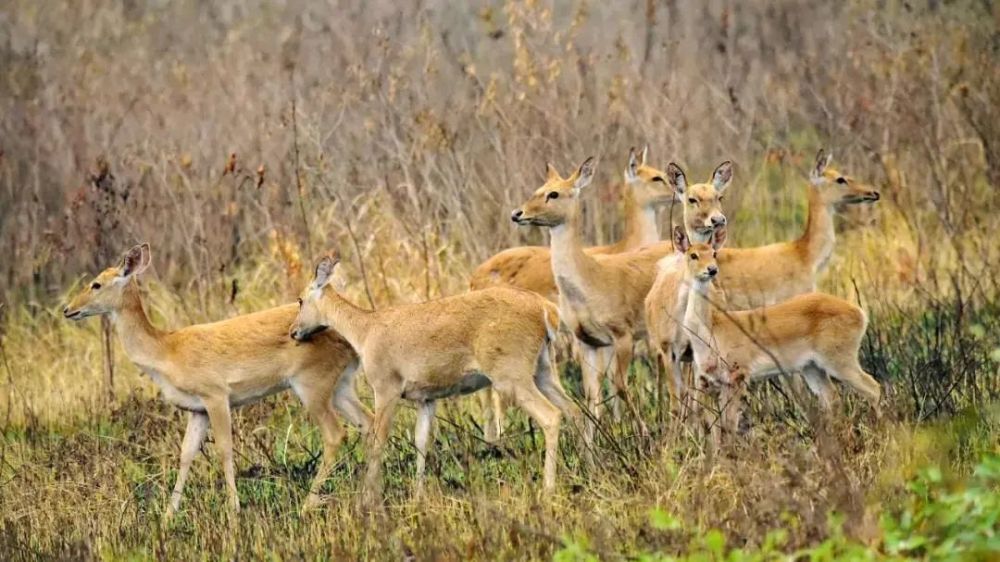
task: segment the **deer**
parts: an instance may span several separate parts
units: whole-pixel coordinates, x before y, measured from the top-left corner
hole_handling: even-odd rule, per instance
[[[169,520],[178,510],[192,462],[201,449],[210,426],[223,463],[229,506],[234,514],[240,510],[233,456],[232,409],[258,401],[267,396],[291,388],[319,427],[323,442],[323,455],[302,511],[320,504],[320,492],[333,467],[339,446],[345,435],[340,416],[364,430],[369,427],[372,414],[357,398],[353,381],[360,360],[345,339],[331,331],[305,344],[288,340],[287,331],[298,311],[297,305],[289,304],[212,323],[191,325],[171,332],[158,329],[150,321],[145,310],[137,279],[152,263],[149,244],[140,244],[126,251],[118,265],[106,269],[76,293],[63,310],[64,317],[76,322],[93,316],[109,316],[127,357],[159,387],[163,400],[188,413],[187,425],[181,446],[180,467],[165,516]]]
[[[835,244],[834,214],[852,205],[874,203],[880,199],[880,194],[869,185],[841,173],[830,166],[831,156],[820,148],[810,172],[808,190],[808,218],[803,234],[794,240],[753,248],[724,248],[719,250],[718,261],[727,271],[726,277],[712,284],[716,302],[730,310],[744,310],[780,302],[796,295],[815,291],[817,279],[831,257]],[[681,361],[690,357],[686,332],[680,329],[691,284],[683,282],[686,273],[679,255],[666,256],[658,265],[657,277],[646,299],[645,310],[649,346],[656,358],[659,372],[663,374],[669,361],[672,373],[666,378],[675,412],[686,402],[686,389],[682,374]],[[686,239],[692,243],[708,243],[719,229],[696,231],[686,223]],[[812,376],[806,379],[810,389],[816,394],[829,395],[832,391],[826,378]],[[683,186],[685,181],[682,175],[668,173],[668,179]]]
[[[624,217],[624,236],[618,241],[609,245],[588,247],[584,251],[590,255],[603,255],[625,253],[662,242],[656,212],[674,201],[681,201],[685,224],[691,232],[708,233],[700,235],[706,240],[711,231],[725,225],[726,218],[721,209],[721,194],[708,184],[695,184],[688,191],[683,172],[678,165],[671,163],[665,172],[647,164],[648,145],[638,153],[634,147],[630,149],[624,176],[624,187],[622,194]],[[558,301],[558,291],[553,274],[550,248],[545,246],[523,246],[504,250],[490,258],[475,269],[470,280],[470,288],[474,290],[497,284],[516,286],[536,292],[554,302]],[[551,163],[546,163],[546,180],[559,179],[559,173]],[[719,174],[731,173],[731,164],[718,169]]]
[[[331,329],[341,334],[358,354],[367,379],[374,393],[374,417],[368,436],[367,465],[362,497],[370,503],[380,496],[381,458],[400,399],[417,403],[417,425],[415,433],[417,483],[422,487],[428,445],[431,441],[437,400],[472,393],[490,386],[502,397],[521,407],[540,426],[545,438],[543,489],[547,492],[554,490],[561,417],[573,420],[577,417],[549,359],[549,343],[560,322],[556,306],[537,294],[517,288],[493,287],[416,304],[403,304],[371,311],[357,307],[329,284],[340,259],[338,252],[324,255],[315,266],[313,278],[301,296],[299,309],[288,335],[300,342]]]
[[[667,186],[666,173],[648,164],[648,144],[638,153],[635,147],[630,148],[624,175],[622,195],[624,214],[624,236],[614,244],[590,247],[585,250],[589,255],[602,255],[628,252],[660,242],[659,226],[656,219],[658,210],[676,198],[675,191]],[[470,281],[470,288],[474,290],[499,284],[518,287],[535,292],[557,303],[558,292],[552,272],[551,253],[547,246],[524,246],[504,250],[477,267]],[[499,438],[502,430],[505,406],[489,388],[479,394],[482,409],[485,414],[484,427],[484,440],[494,444]],[[552,163],[546,163],[546,178],[558,177],[558,173]]]
[[[727,274],[719,251],[725,241],[725,231],[716,231],[710,244],[698,243],[690,244],[681,236],[679,250],[683,252],[687,278],[691,283],[691,293],[687,303],[683,322],[689,336],[698,384],[705,387],[714,385],[729,389],[722,409],[738,405],[739,380],[753,381],[800,371],[828,411],[832,397],[824,392],[825,385],[815,385],[815,381],[831,377],[842,382],[866,398],[877,412],[881,392],[879,383],[861,367],[858,359],[860,346],[867,327],[867,316],[860,307],[848,301],[828,294],[813,292],[797,295],[775,304],[743,311],[724,310],[710,295],[710,286]],[[736,417],[724,414],[730,425]]]
[[[587,445],[593,444],[594,420],[602,415],[602,386],[605,373],[610,370],[616,391],[615,408],[620,400],[631,410],[645,432],[645,426],[629,396],[626,379],[635,337],[643,332],[643,302],[655,278],[657,262],[674,249],[671,242],[662,242],[634,252],[610,255],[591,255],[583,250],[579,221],[581,192],[593,179],[595,164],[591,156],[571,175],[564,179],[557,173],[548,175],[544,184],[519,208],[512,212],[512,221],[520,225],[533,225],[549,228],[553,274],[559,289],[559,312],[563,321],[575,335],[583,355],[582,372],[587,405],[594,419],[585,427],[584,436]],[[711,187],[692,189],[690,193],[713,192],[711,204],[718,205],[717,195],[727,188],[732,178],[731,162],[726,161],[713,172]],[[697,218],[696,229],[704,229],[708,225],[722,226],[726,221],[697,208],[691,213],[685,206],[685,220]],[[675,165],[669,169],[681,169]]]

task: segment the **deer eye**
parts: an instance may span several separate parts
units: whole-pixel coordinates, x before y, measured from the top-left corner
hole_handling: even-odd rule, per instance
[[[101,284],[97,282],[93,282],[90,288],[93,290],[99,290],[102,286]]]
[[[717,251],[713,251],[713,258],[717,258]]]
[[[845,185],[848,183],[845,177],[838,177],[836,181],[839,184]]]
[[[553,192],[549,192],[546,196],[546,200],[558,199],[559,197],[559,193],[554,191]]]
[[[697,253],[694,253],[690,254],[690,259],[693,260],[698,260],[699,258],[699,257]]]
[[[303,304],[303,302],[302,298],[297,298],[297,302],[299,307],[301,308]]]
[[[661,176],[656,176],[652,178],[652,181],[655,182],[666,183],[666,180]]]
[[[688,198],[688,203],[693,205],[698,203],[698,200],[694,198]]]
[[[724,196],[723,195],[719,195],[717,198],[717,199],[720,203],[722,201]]]

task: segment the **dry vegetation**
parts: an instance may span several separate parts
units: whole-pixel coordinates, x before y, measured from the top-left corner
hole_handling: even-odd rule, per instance
[[[6,559],[211,557],[489,559],[623,557],[645,552],[712,551],[717,528],[732,546],[765,551],[776,528],[785,533],[782,553],[832,544],[873,544],[872,558],[892,554],[891,529],[881,520],[907,508],[905,483],[927,464],[941,466],[945,480],[966,478],[983,455],[997,454],[1000,339],[997,232],[1000,227],[1000,4],[989,0],[711,1],[682,0],[449,2],[63,1],[7,0],[0,9],[0,519],[0,557]],[[378,306],[463,292],[471,268],[502,247],[543,242],[542,233],[511,227],[508,212],[540,183],[547,158],[563,169],[594,153],[601,161],[585,214],[594,243],[616,239],[620,225],[617,190],[629,146],[649,143],[654,166],[677,160],[698,180],[726,157],[736,162],[736,178],[726,200],[733,244],[747,246],[793,237],[804,224],[805,172],[819,145],[834,151],[836,167],[879,186],[884,200],[870,211],[847,216],[822,289],[860,301],[872,318],[861,361],[886,388],[886,420],[874,421],[848,397],[842,421],[827,427],[812,413],[813,401],[780,384],[760,385],[750,398],[754,431],[715,459],[706,459],[698,440],[665,423],[646,441],[635,436],[633,419],[604,425],[599,469],[582,471],[574,437],[565,440],[559,492],[550,501],[537,498],[541,439],[522,416],[515,416],[499,449],[483,444],[476,401],[456,401],[442,408],[427,497],[412,496],[411,414],[403,414],[387,462],[387,517],[363,520],[353,508],[363,453],[353,432],[324,511],[301,518],[297,513],[320,451],[318,436],[292,397],[278,396],[242,411],[236,420],[242,513],[234,531],[223,522],[225,490],[212,446],[195,465],[181,518],[169,527],[159,522],[176,469],[183,414],[156,401],[152,385],[115,349],[113,385],[104,368],[100,323],[69,324],[57,313],[66,294],[138,240],[153,244],[154,266],[146,277],[147,301],[157,324],[174,327],[288,302],[304,282],[311,258],[332,245],[343,249],[356,302]],[[648,420],[656,419],[649,373],[637,362],[633,377]],[[564,378],[575,392],[577,373],[571,368]],[[901,554],[930,556],[923,546]]]

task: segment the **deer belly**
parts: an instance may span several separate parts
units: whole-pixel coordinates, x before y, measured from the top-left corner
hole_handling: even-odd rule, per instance
[[[155,372],[150,371],[149,375],[154,382],[160,387],[162,398],[168,403],[181,409],[189,411],[204,412],[205,408],[202,400],[197,396],[179,389],[171,384],[166,378]]]
[[[472,372],[464,375],[457,380],[447,385],[434,385],[410,381],[404,386],[403,395],[404,399],[420,402],[432,401],[453,396],[468,394],[479,390],[491,384],[490,379],[482,373]]]
[[[265,397],[288,389],[289,385],[287,380],[283,379],[272,385],[255,386],[243,389],[235,389],[230,396],[230,402],[231,406],[236,407],[255,402]]]

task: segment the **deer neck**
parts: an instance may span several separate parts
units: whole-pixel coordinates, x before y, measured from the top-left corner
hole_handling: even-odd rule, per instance
[[[817,271],[823,267],[829,259],[834,249],[835,241],[835,232],[832,205],[825,202],[817,186],[810,185],[808,191],[808,216],[805,231],[799,242],[804,249],[808,260]]]
[[[322,312],[326,319],[328,325],[337,332],[356,350],[360,351],[363,347],[366,338],[371,329],[375,313],[371,311],[364,310],[350,302],[333,289],[326,289],[322,299]]]
[[[656,217],[656,208],[650,205],[644,206],[640,205],[630,184],[626,182],[624,189],[624,196],[623,200],[624,208],[624,232],[620,244],[623,251],[629,251],[660,242],[660,235]]]
[[[561,279],[568,280],[579,286],[585,286],[587,273],[590,266],[595,263],[595,259],[585,253],[579,225],[579,211],[577,210],[570,215],[564,223],[550,228],[550,242],[553,272],[558,285]]]
[[[163,341],[163,333],[152,325],[144,309],[137,282],[133,279],[128,281],[123,291],[121,308],[111,313],[111,321],[115,328],[122,346],[130,360],[145,370],[158,369],[166,359],[166,347]]]

